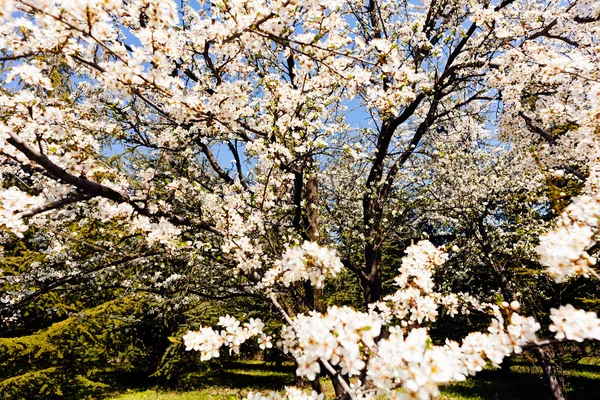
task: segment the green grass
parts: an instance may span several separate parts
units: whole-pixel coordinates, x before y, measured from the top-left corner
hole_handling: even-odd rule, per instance
[[[229,363],[225,364],[222,369],[216,369],[212,371],[190,373],[181,378],[180,385],[190,389],[183,391],[169,391],[158,389],[140,390],[136,391],[132,390],[112,397],[109,400],[227,400],[245,397],[250,391],[257,392],[264,392],[274,390],[280,390],[287,385],[294,385],[294,368],[290,365],[285,365],[278,367],[263,362],[245,361],[246,362]]]
[[[463,382],[456,383],[443,389],[441,399],[446,400],[527,400],[531,399],[552,400],[551,395],[543,380],[541,368],[523,361],[516,361],[511,367],[511,375],[505,375],[499,370],[485,370]],[[595,398],[600,391],[600,365],[587,365],[582,363],[562,371],[568,400],[587,400]]]
[[[121,400],[231,400],[236,399],[247,394],[236,390],[218,387],[204,389],[187,392],[168,392],[153,390],[148,390],[123,394],[113,399]]]
[[[277,366],[254,361],[226,363],[222,369],[206,372],[191,373],[184,377],[182,384],[187,390],[171,391],[157,389],[142,389],[113,395],[109,400],[230,400],[244,397],[250,392],[280,390],[287,385],[294,385],[294,370],[291,365]],[[442,388],[441,400],[505,400],[552,399],[548,389],[544,384],[540,368],[525,361],[515,361],[511,367],[511,372],[508,376],[499,370],[487,369],[464,381]],[[569,400],[586,400],[594,398],[600,391],[600,366],[597,359],[586,361],[563,371]],[[327,380],[323,380],[326,397],[333,398],[333,390]]]

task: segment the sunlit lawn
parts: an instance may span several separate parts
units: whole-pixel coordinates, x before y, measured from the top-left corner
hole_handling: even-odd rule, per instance
[[[229,363],[222,371],[206,373],[189,374],[185,380],[185,385],[191,389],[183,391],[173,391],[154,389],[131,391],[115,395],[109,400],[140,400],[144,399],[169,400],[226,400],[244,397],[251,391],[281,390],[284,386],[295,384],[292,366],[277,367],[260,362]],[[500,400],[551,399],[550,394],[543,381],[540,368],[526,362],[516,362],[512,365],[510,375],[503,375],[501,371],[493,370],[485,370],[476,376],[465,381],[443,388],[441,400],[480,400],[496,399]],[[568,400],[586,400],[600,398],[600,363],[587,363],[564,371]],[[333,390],[327,382],[323,381],[327,398],[333,398]]]

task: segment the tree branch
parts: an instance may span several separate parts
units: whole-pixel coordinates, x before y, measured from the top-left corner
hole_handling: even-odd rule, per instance
[[[54,179],[75,186],[83,192],[82,194],[91,197],[102,197],[120,203],[126,203],[131,205],[137,213],[150,217],[165,217],[171,222],[177,225],[191,225],[209,231],[213,233],[220,234],[213,226],[206,222],[196,219],[191,219],[165,213],[150,213],[138,205],[127,196],[120,193],[111,188],[90,180],[83,176],[77,177],[67,171],[53,162],[44,154],[39,152],[28,145],[19,137],[12,132],[6,131],[9,137],[6,141],[26,156],[29,160],[38,164]]]
[[[39,214],[71,204],[90,199],[94,197],[86,194],[77,193],[73,195],[39,207],[34,208],[18,213],[21,218],[33,217],[32,216]]]
[[[331,375],[337,378],[340,384],[344,390],[352,399],[357,399],[356,395],[345,380],[343,378],[338,371],[336,371],[328,361],[322,358],[319,360]],[[269,298],[275,307],[283,317],[287,324],[296,332],[296,326],[291,318],[284,309],[279,303],[273,293],[269,293]]]
[[[53,162],[44,154],[37,151],[32,148],[11,131],[6,131],[9,137],[6,141],[26,156],[30,160],[40,165],[49,173],[52,178],[74,186],[82,190],[86,195],[94,197],[99,196],[112,200],[119,203],[131,203],[127,197],[111,188],[92,181],[83,176],[77,177],[68,172],[64,169]]]
[[[211,151],[207,145],[198,140],[198,143],[202,151],[206,156],[210,164],[213,169],[226,183],[230,184],[234,184],[234,179],[229,176],[226,171],[223,170],[219,164]]]

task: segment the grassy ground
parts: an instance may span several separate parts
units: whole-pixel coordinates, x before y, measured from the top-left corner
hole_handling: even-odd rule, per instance
[[[200,372],[187,374],[182,380],[182,384],[191,389],[184,391],[167,391],[156,389],[130,391],[111,398],[110,400],[204,400],[226,400],[244,397],[250,392],[262,392],[281,389],[286,386],[294,385],[294,369],[290,364],[278,367],[260,362],[246,361],[244,362],[226,364],[223,369],[210,372]]]
[[[286,385],[294,385],[294,372],[291,365],[277,368],[260,362],[229,363],[223,370],[206,373],[197,373],[187,376],[185,382],[190,389],[185,391],[167,391],[154,389],[131,391],[113,396],[110,400],[228,400],[244,397],[251,391],[279,390]],[[440,400],[485,400],[494,399],[501,400],[552,399],[543,381],[540,368],[521,360],[513,364],[509,375],[497,370],[485,370],[476,376],[465,381],[443,388]],[[600,363],[590,363],[577,365],[564,371],[565,383],[569,400],[585,400],[598,398],[600,391]],[[323,381],[327,398],[332,398],[333,391],[328,383]]]
[[[441,399],[448,400],[486,400],[490,399],[505,400],[552,399],[548,389],[543,381],[541,368],[526,362],[516,362],[511,367],[511,375],[504,375],[500,370],[485,370],[464,382],[454,384],[443,389]],[[600,397],[600,364],[580,364],[562,371],[568,400],[589,400]]]

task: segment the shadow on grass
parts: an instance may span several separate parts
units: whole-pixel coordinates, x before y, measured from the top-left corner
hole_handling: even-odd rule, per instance
[[[295,374],[295,366],[291,363],[278,364],[269,362],[255,361],[243,361],[239,362],[228,362],[223,365],[225,369],[230,370],[257,371],[263,372],[266,371],[270,371],[276,373],[284,373]]]
[[[588,377],[581,377],[570,377],[566,379],[566,382],[568,390],[568,400],[587,400],[600,397],[600,377],[597,376],[596,379],[591,379]]]
[[[466,381],[451,385],[443,389],[443,393],[452,399],[519,400],[528,400],[532,399],[549,400],[553,399],[549,389],[542,378],[541,372],[530,366],[521,365],[513,367],[508,375],[498,370],[485,370],[470,378]],[[566,389],[567,400],[588,400],[596,397],[600,390],[600,370],[594,366],[588,366],[578,365],[576,370],[567,370],[564,377]]]
[[[216,386],[234,389],[242,389],[279,390],[285,386],[294,384],[294,367],[286,365],[278,366],[261,363],[228,363],[224,364],[222,369],[218,369],[205,372],[193,373],[187,374],[184,379],[186,388],[203,388],[212,386]]]
[[[575,364],[577,365],[573,365],[569,366],[569,369],[573,369],[578,371],[587,372],[592,374],[596,374],[598,375],[598,379],[600,379],[600,365],[593,365],[579,364]]]
[[[127,371],[119,370],[117,371],[106,371],[100,374],[102,381],[110,385],[112,389],[121,390],[131,389],[133,390],[142,389],[156,385],[156,380],[149,377],[150,372],[146,370],[131,370]]]
[[[444,389],[445,393],[451,396],[459,396],[459,398],[494,399],[502,400],[515,399],[545,399],[546,389],[541,378],[534,375],[513,373],[508,376],[495,371],[482,371],[474,377],[470,378],[466,381],[448,387]]]
[[[295,385],[295,368],[290,364],[277,365],[268,363],[250,361],[234,362],[228,361],[209,369],[186,374],[169,389],[182,391],[207,390],[218,390],[255,391],[280,390],[287,385]],[[528,362],[515,361],[512,366],[510,375],[498,370],[485,370],[465,381],[444,388],[442,398],[446,400],[522,400],[529,399],[552,400],[552,396],[542,377],[541,369]],[[600,391],[600,365],[577,365],[564,370],[567,400],[585,400],[597,398]],[[130,388],[140,388],[149,382],[144,382],[143,375],[130,373],[119,377],[119,383]]]

